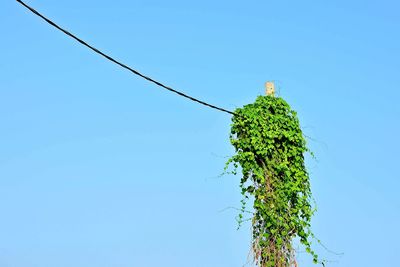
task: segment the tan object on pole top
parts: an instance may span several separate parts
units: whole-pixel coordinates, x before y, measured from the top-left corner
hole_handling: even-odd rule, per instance
[[[274,96],[275,92],[275,87],[273,82],[269,81],[265,83],[266,95],[270,96]]]

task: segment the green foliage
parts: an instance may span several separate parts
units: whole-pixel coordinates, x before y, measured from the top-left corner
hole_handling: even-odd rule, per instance
[[[239,225],[243,218],[246,202],[250,197],[254,198],[252,225],[252,249],[255,265],[263,267],[284,267],[295,265],[294,251],[292,242],[294,238],[298,237],[301,243],[312,256],[315,263],[319,262],[318,257],[311,248],[310,239],[313,235],[310,229],[310,221],[314,211],[311,205],[311,194],[309,176],[304,164],[304,154],[308,151],[305,139],[302,133],[297,115],[282,98],[270,96],[259,96],[253,104],[249,104],[236,110],[232,125],[230,140],[236,151],[235,155],[229,159],[226,165],[226,170],[232,163],[234,167],[233,173],[236,174],[237,168],[241,167],[242,176],[240,184],[244,198],[242,202],[242,212],[239,216]]]

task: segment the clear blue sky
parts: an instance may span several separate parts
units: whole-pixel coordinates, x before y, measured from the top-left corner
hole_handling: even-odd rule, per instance
[[[14,1],[0,1],[1,58],[0,68],[0,267],[239,267],[246,263],[250,239],[249,224],[236,231],[235,210],[219,211],[230,206],[240,206],[239,177],[228,176],[220,177],[226,158],[234,153],[229,141],[230,116],[185,100],[159,88],[111,64],[47,25]],[[398,1],[164,1],[66,1],[28,0],[30,4],[74,33],[126,63],[155,78],[194,96],[230,109],[252,102],[263,90],[263,82],[274,79],[280,88],[280,93],[298,112],[305,134],[316,140],[309,143],[318,160],[308,160],[313,192],[319,209],[313,220],[314,232],[328,248],[345,254],[339,258],[316,245],[322,257],[336,261],[326,266],[392,267],[398,265],[400,210],[399,189],[400,113],[400,22]],[[310,266],[309,257],[299,256],[300,266]]]

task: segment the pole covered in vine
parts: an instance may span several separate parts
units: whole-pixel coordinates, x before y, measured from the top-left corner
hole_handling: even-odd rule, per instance
[[[235,175],[236,169],[240,166],[242,175],[240,185],[244,197],[242,203],[242,211],[245,210],[246,200],[254,198],[252,225],[252,251],[254,263],[261,267],[280,267],[297,266],[294,253],[293,240],[297,237],[308,253],[312,255],[314,263],[318,263],[318,257],[311,248],[310,240],[313,235],[310,229],[310,221],[314,211],[311,204],[311,194],[309,176],[304,164],[304,154],[308,151],[305,139],[300,127],[296,112],[292,110],[286,101],[279,97],[269,95],[257,97],[256,101],[236,110],[232,122],[230,140],[237,153],[228,160],[226,168],[233,163]],[[239,221],[243,219],[243,214],[239,214]]]

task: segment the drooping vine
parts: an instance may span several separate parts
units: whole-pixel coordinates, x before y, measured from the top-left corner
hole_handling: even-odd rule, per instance
[[[269,96],[259,96],[253,104],[249,104],[237,109],[232,121],[230,140],[237,153],[228,160],[226,167],[234,165],[234,174],[240,165],[242,176],[240,184],[243,196],[242,209],[244,212],[247,200],[254,199],[252,225],[252,251],[254,263],[261,267],[280,267],[297,266],[293,244],[293,239],[298,238],[308,253],[312,255],[314,263],[318,263],[318,257],[312,249],[310,240],[313,236],[310,227],[310,221],[314,211],[311,202],[311,194],[309,176],[304,164],[304,154],[308,151],[305,139],[302,133],[296,112],[292,110],[286,101],[279,97]],[[241,213],[238,218],[244,218]]]

